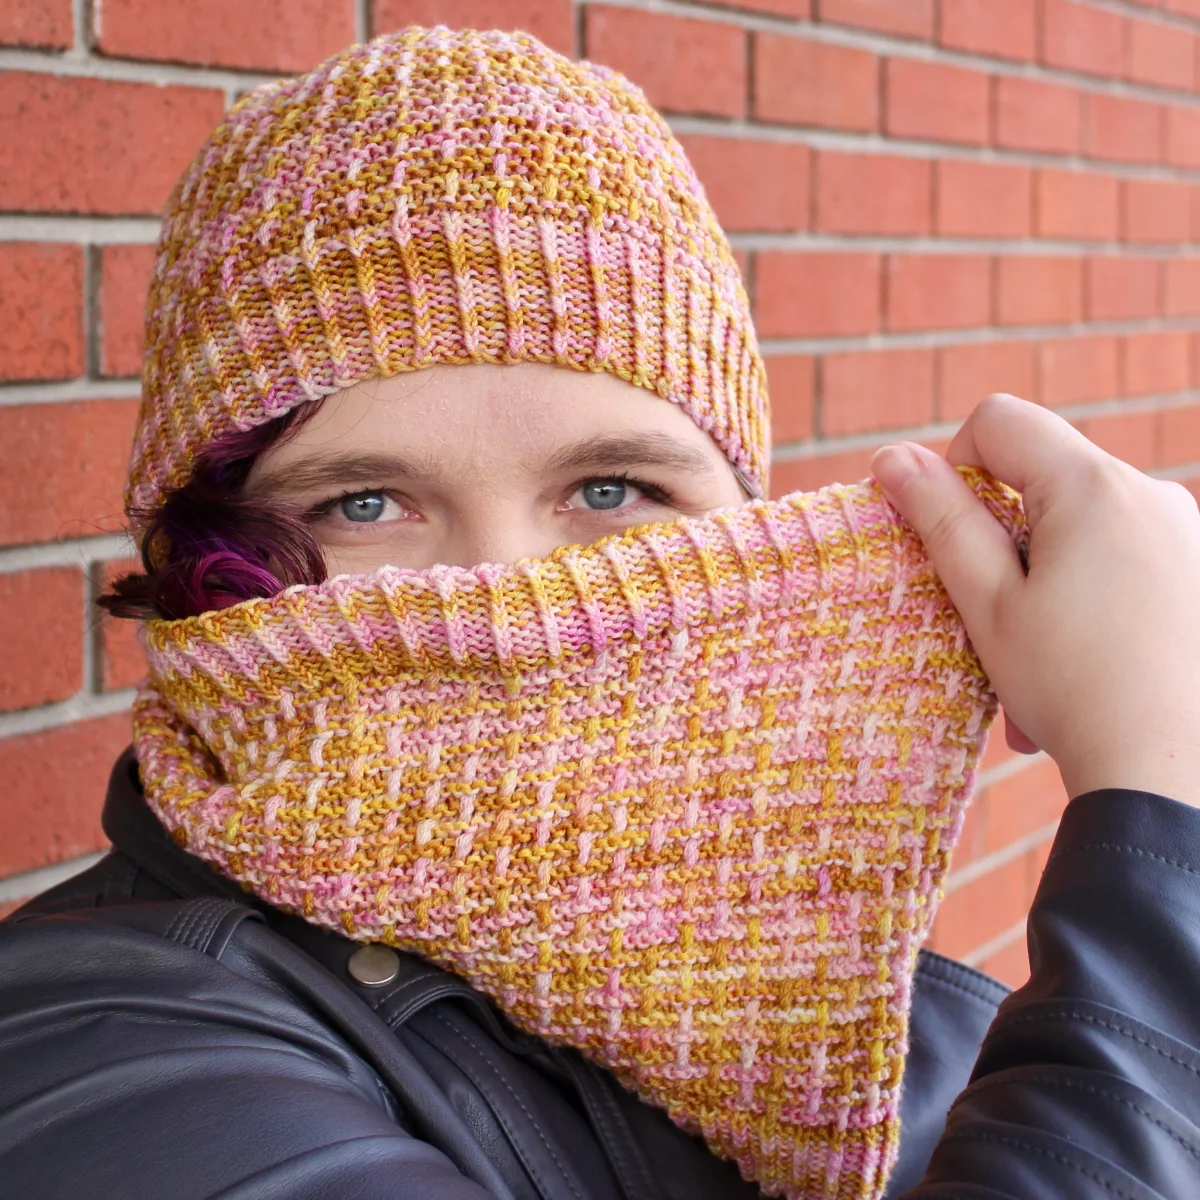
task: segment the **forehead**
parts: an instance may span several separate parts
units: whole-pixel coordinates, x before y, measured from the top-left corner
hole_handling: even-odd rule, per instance
[[[368,381],[328,397],[295,437],[267,452],[263,461],[277,467],[330,452],[392,452],[435,469],[487,470],[496,467],[540,469],[563,447],[616,436],[653,436],[721,463],[724,455],[681,409],[649,391],[604,372],[583,372],[545,364],[523,363],[507,366],[480,364],[435,367],[386,379]]]

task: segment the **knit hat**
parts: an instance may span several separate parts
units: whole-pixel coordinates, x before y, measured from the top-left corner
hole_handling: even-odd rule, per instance
[[[187,481],[197,452],[226,432],[249,429],[357,382],[445,363],[536,361],[613,374],[679,405],[759,491],[769,464],[765,377],[737,264],[683,150],[640,90],[612,70],[559,56],[530,35],[414,27],[349,48],[306,75],[261,86],[239,100],[197,155],[168,202],[149,292],[142,401],[126,499],[132,510],[152,509],[166,490]]]

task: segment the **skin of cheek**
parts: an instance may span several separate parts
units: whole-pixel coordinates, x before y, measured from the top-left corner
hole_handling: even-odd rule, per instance
[[[263,496],[275,495],[271,480],[286,480],[289,468],[329,455],[394,455],[419,468],[419,478],[346,477],[295,497],[305,507],[354,490],[381,489],[409,497],[417,516],[350,527],[352,522],[314,526],[331,574],[366,573],[386,563],[424,569],[437,563],[467,566],[545,556],[561,545],[590,541],[633,525],[744,504],[746,497],[722,451],[676,406],[610,375],[528,363],[506,366],[488,364],[442,367],[368,383],[331,395],[293,439],[270,448],[254,466],[248,485],[252,493],[263,479]],[[698,459],[693,468],[614,462],[603,469],[548,469],[546,464],[565,447],[585,446],[613,436],[668,438]],[[644,478],[671,493],[672,505],[642,501],[630,505],[628,520],[561,512],[561,504],[584,480],[622,475]]]

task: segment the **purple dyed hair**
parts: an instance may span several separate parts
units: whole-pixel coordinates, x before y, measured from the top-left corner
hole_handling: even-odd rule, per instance
[[[137,526],[145,530],[141,546],[142,571],[120,579],[98,603],[113,616],[137,619],[177,619],[231,606],[249,598],[272,596],[289,585],[319,583],[327,577],[326,564],[302,514],[270,501],[244,496],[244,486],[256,458],[311,418],[318,405],[310,402],[252,430],[225,435],[200,452],[189,482],[167,494],[157,511],[131,514]]]

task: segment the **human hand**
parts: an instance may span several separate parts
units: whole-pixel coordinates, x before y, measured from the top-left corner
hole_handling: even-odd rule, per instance
[[[1200,806],[1200,513],[1189,491],[1176,483],[1154,480],[1096,447],[1058,415],[1015,397],[993,394],[979,405],[956,434],[945,459],[911,442],[884,447],[875,456],[871,468],[889,499],[922,539],[1005,709],[1011,746],[1027,752],[1041,747],[1056,761],[1070,797],[1106,787],[1139,788]],[[1010,537],[953,467],[978,464],[1021,493],[1031,534],[1027,575]]]

